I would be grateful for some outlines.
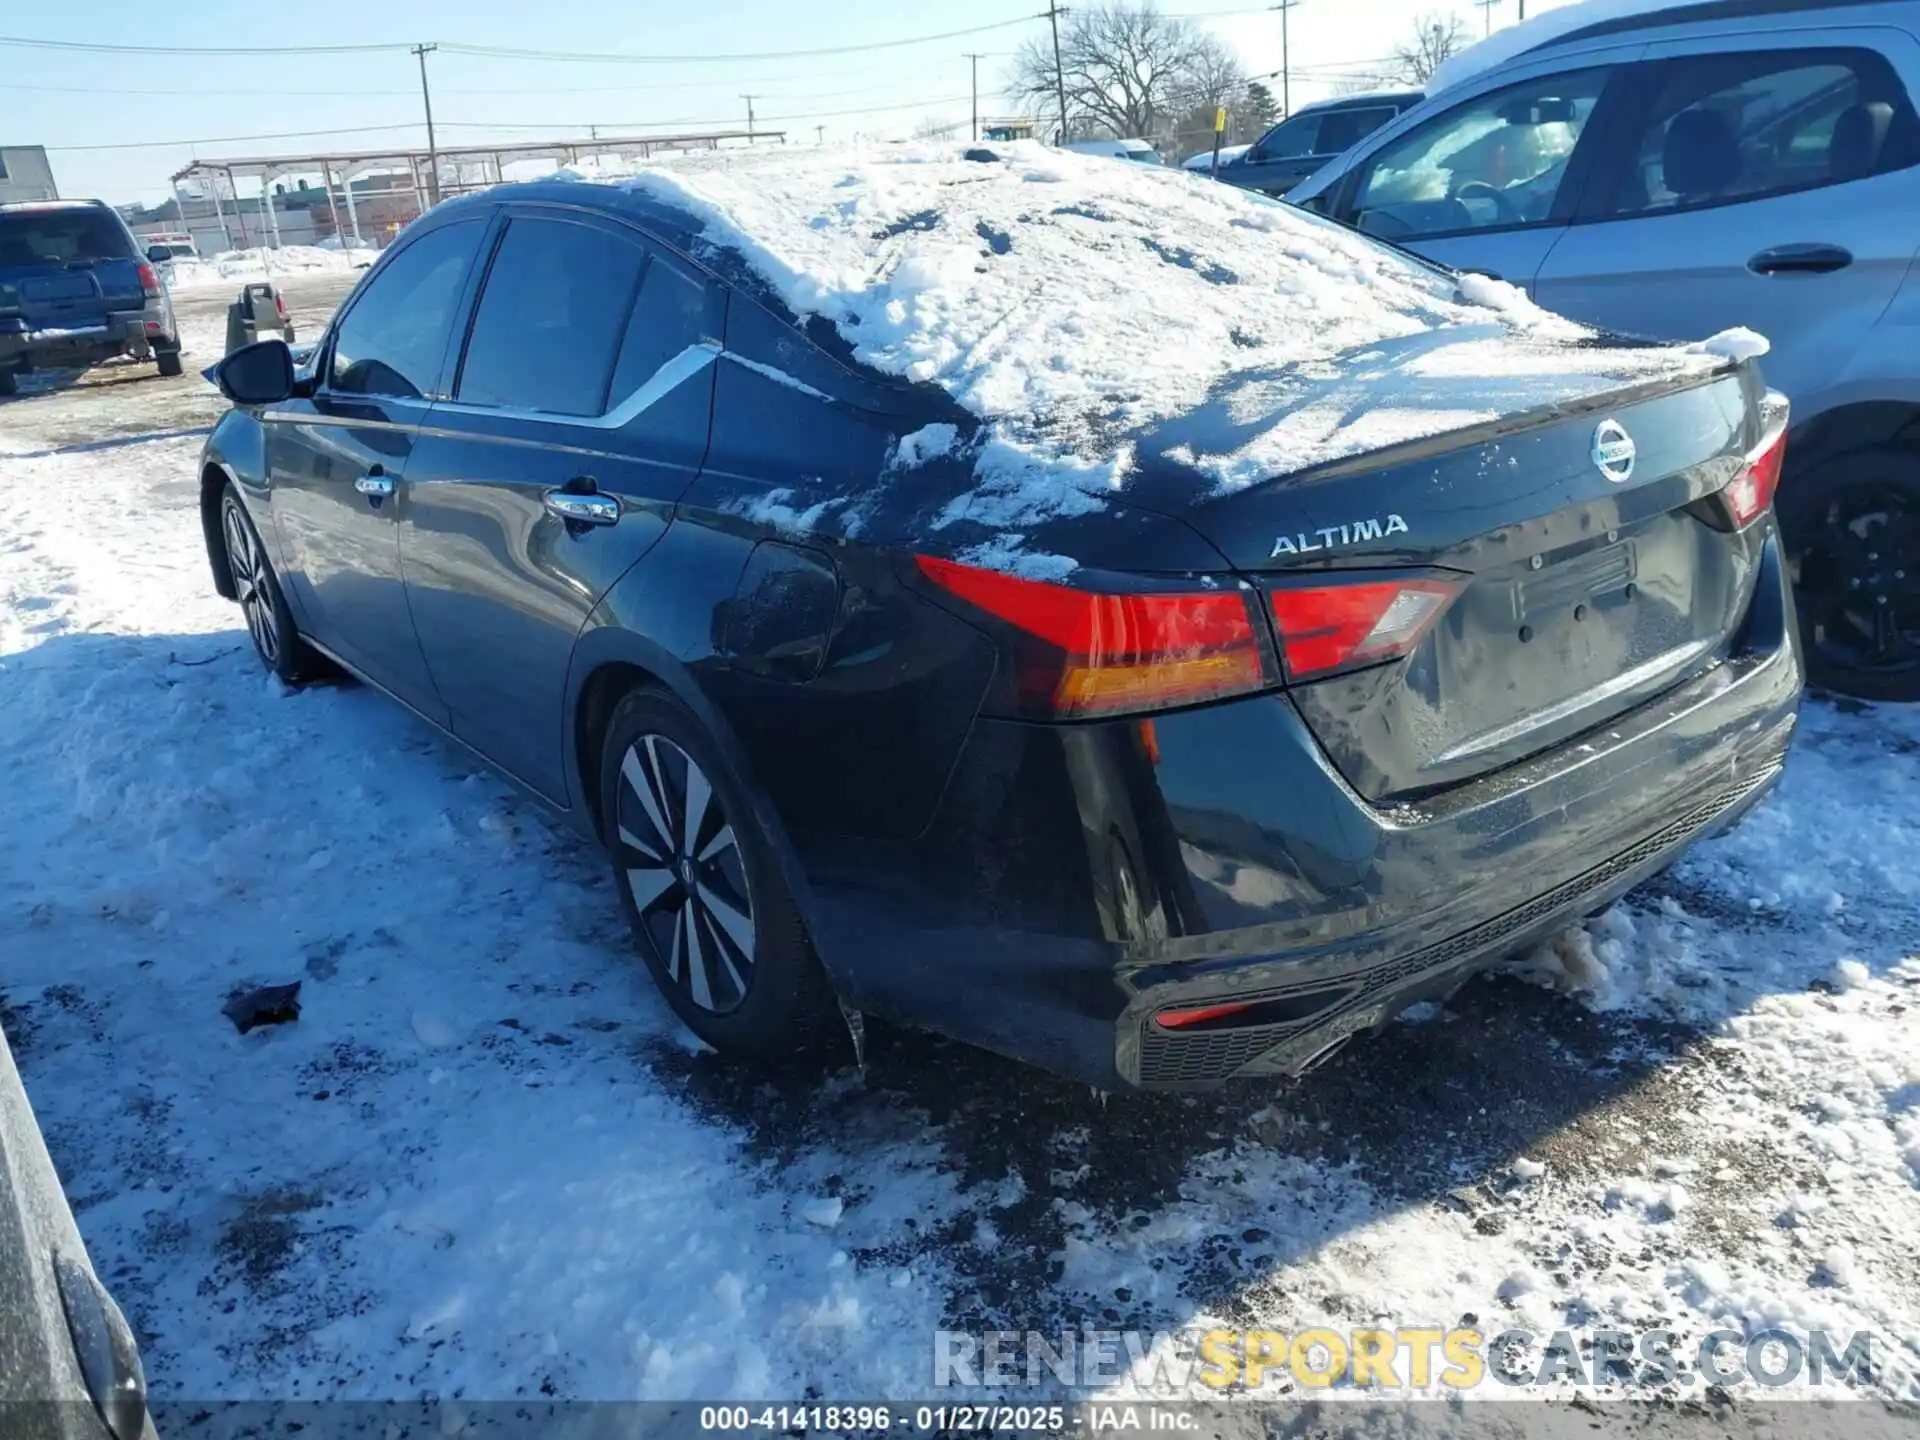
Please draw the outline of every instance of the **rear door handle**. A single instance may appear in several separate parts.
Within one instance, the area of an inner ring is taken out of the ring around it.
[[[1851,252],[1837,245],[1813,243],[1785,245],[1764,250],[1749,259],[1748,268],[1759,275],[1788,274],[1818,274],[1835,272],[1850,266],[1854,258]]]
[[[391,496],[394,492],[396,482],[377,465],[354,482],[356,491],[376,501]]]
[[[562,488],[544,492],[543,503],[548,512],[570,523],[600,526],[614,525],[621,517],[621,506],[617,498],[592,491]]]

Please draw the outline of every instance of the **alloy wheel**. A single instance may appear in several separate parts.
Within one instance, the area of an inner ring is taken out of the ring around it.
[[[277,667],[281,652],[279,631],[263,554],[251,528],[237,505],[230,503],[224,509],[223,526],[229,569],[248,629],[259,655],[269,668]]]
[[[1808,646],[1851,668],[1893,674],[1920,669],[1920,519],[1903,496],[1872,485],[1849,488],[1831,497],[1812,532],[1805,535],[1795,568],[1795,580]]]
[[[745,1000],[753,979],[756,923],[742,855],[732,824],[707,775],[686,751],[664,735],[649,733],[637,737],[622,756],[615,821],[619,864],[646,936],[667,979],[700,1009],[717,1014],[732,1011]]]

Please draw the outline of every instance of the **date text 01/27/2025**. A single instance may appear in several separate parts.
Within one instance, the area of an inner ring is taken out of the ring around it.
[[[1177,1406],[1094,1405],[1071,1411],[1062,1405],[943,1404],[939,1405],[838,1404],[810,1402],[786,1405],[722,1405],[701,1407],[699,1417],[701,1430],[782,1434],[818,1431],[880,1433],[1026,1432],[1038,1435],[1059,1434],[1075,1431],[1189,1430],[1196,1418]]]

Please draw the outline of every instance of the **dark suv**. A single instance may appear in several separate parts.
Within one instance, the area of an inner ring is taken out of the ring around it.
[[[88,200],[0,205],[0,396],[15,393],[19,375],[38,369],[86,368],[122,356],[155,361],[161,376],[182,374],[179,334],[168,294],[154,267],[142,258],[131,233],[119,215],[103,202]]]
[[[1419,90],[1345,97],[1301,108],[1265,134],[1230,162],[1219,166],[1218,178],[1241,187],[1279,196],[1424,99]]]

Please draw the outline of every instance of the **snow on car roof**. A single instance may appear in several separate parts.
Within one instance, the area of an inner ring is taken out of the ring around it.
[[[1537,14],[1493,34],[1443,61],[1435,70],[1425,89],[1429,97],[1472,79],[1525,52],[1590,25],[1656,13],[1695,3],[1699,0],[1578,0]]]
[[[1229,377],[1252,371],[1335,368],[1336,357],[1388,341],[1461,326],[1539,347],[1591,339],[1589,332],[1538,309],[1517,288],[1475,278],[1464,290],[1456,277],[1318,217],[1266,197],[1169,168],[1127,165],[1016,141],[983,147],[932,145],[721,153],[646,167],[618,183],[690,215],[707,242],[736,253],[795,314],[829,320],[860,362],[885,373],[939,386],[985,423],[975,439],[975,474],[983,488],[1001,492],[1008,523],[1085,507],[1102,492],[1123,487],[1134,459],[1130,437],[1143,427],[1196,409]],[[1379,425],[1330,425],[1261,446],[1258,463],[1275,475],[1379,445]],[[1414,439],[1460,426],[1459,411],[1439,405],[1395,414],[1393,438]],[[1687,362],[1664,351],[1588,352],[1588,371],[1624,368],[1636,373]],[[1222,485],[1252,479],[1244,464],[1211,467]]]

